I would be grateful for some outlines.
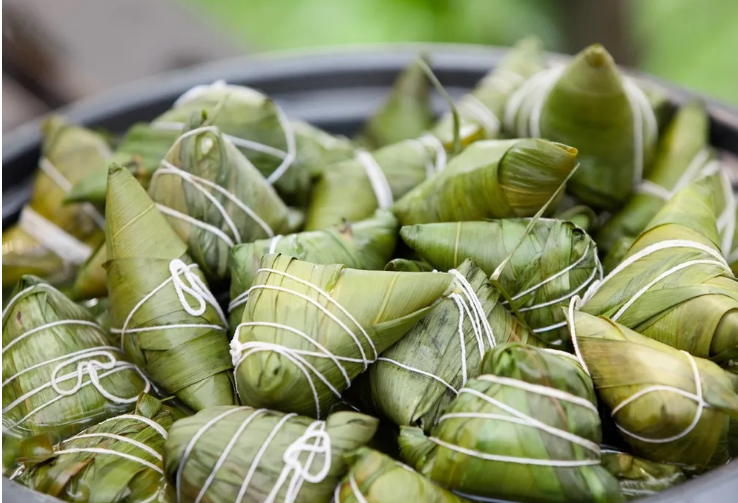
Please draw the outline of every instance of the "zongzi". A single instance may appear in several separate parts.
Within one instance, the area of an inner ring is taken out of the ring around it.
[[[680,467],[671,464],[659,463],[636,457],[626,453],[602,448],[602,466],[618,479],[623,494],[630,500],[652,495],[686,481],[686,477]]]

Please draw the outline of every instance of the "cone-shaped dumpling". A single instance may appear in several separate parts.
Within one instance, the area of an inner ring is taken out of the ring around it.
[[[508,343],[497,347],[486,354],[479,378],[471,379],[445,411],[427,438],[419,428],[402,427],[399,441],[403,458],[430,479],[463,495],[527,502],[619,502],[623,499],[616,479],[600,466],[601,425],[592,382],[577,360],[567,353],[553,352],[516,343]]]
[[[597,44],[582,50],[565,68],[557,67],[534,76],[508,102],[505,117],[505,126],[509,134],[520,137],[533,136],[576,146],[580,153],[581,169],[575,174],[569,187],[571,191],[586,203],[599,207],[616,207],[624,203],[653,160],[658,133],[656,119],[648,99],[636,84],[621,75],[609,53],[601,45]]]
[[[167,432],[173,421],[172,411],[155,398],[143,392],[137,401],[135,414],[127,414],[109,419],[53,446],[45,436],[39,436],[28,440],[23,447],[29,455],[24,462],[26,469],[18,481],[39,492],[62,498],[71,503],[96,502],[116,502],[173,501],[173,489],[167,482],[163,468],[163,455]]]
[[[645,337],[611,320],[572,310],[571,318],[580,354],[590,373],[601,398],[612,412],[612,416],[624,438],[633,448],[635,453],[654,461],[681,464],[699,470],[725,463],[730,459],[727,442],[730,417],[738,420],[738,398],[728,373],[711,362]]]
[[[435,503],[466,503],[466,500],[434,484],[424,477],[407,466],[379,452],[366,447],[362,447],[346,456],[351,465],[349,472],[340,484],[336,487],[334,499],[334,503],[405,503],[412,502]]]
[[[533,330],[538,337],[550,343],[568,344],[568,334],[561,306],[568,306],[568,299],[583,291],[597,279],[602,277],[594,241],[583,231],[571,223],[552,219],[540,219],[526,236],[525,231],[530,221],[522,219],[504,219],[491,221],[423,224],[403,227],[400,232],[402,239],[433,267],[444,271],[456,267],[469,257],[489,276],[510,255],[510,260],[499,276],[500,283],[511,298],[519,315]]]
[[[703,104],[698,102],[692,102],[680,108],[660,141],[654,166],[644,181],[635,188],[636,192],[622,209],[617,212],[603,227],[597,235],[597,243],[606,252],[623,236],[635,238],[645,228],[661,207],[677,192],[697,177],[713,162],[708,146],[709,119]]]
[[[88,129],[68,123],[58,115],[43,121],[42,130],[44,136],[41,158],[38,165],[40,170],[35,178],[30,200],[23,209],[18,223],[2,233],[2,281],[4,287],[11,287],[25,274],[33,274],[57,284],[70,279],[75,267],[83,263],[104,238],[104,219],[102,214],[89,204],[62,204],[65,194],[71,186],[107,159],[111,154],[107,144],[102,136]]]
[[[263,256],[272,253],[278,253],[316,264],[342,264],[351,269],[382,270],[396,247],[397,222],[394,216],[386,211],[378,211],[374,217],[354,224],[348,223],[321,231],[309,231],[242,244],[233,248],[231,260],[231,279],[229,313],[231,327],[236,327],[240,322],[247,297],[245,293],[252,284]]]
[[[329,503],[337,485],[348,469],[344,456],[367,443],[375,433],[378,421],[374,418],[354,412],[340,412],[332,414],[324,421],[291,414],[247,407],[211,407],[193,416],[176,421],[170,430],[165,449],[165,470],[176,486],[177,502],[190,503],[204,501],[215,503],[256,502]]]
[[[37,435],[46,435],[53,444],[107,418],[132,410],[140,393],[149,389],[150,383],[139,369],[129,362],[121,349],[112,346],[106,334],[86,309],[74,303],[53,287],[32,276],[23,276],[3,312],[2,329],[3,472],[13,469],[17,459],[21,456],[21,441]]]
[[[160,385],[195,410],[215,405],[232,404],[236,402],[232,381],[225,317],[206,284],[202,274],[186,252],[186,246],[175,233],[135,178],[124,168],[114,166],[110,168],[106,209],[107,276],[113,332],[120,334],[122,345],[133,361],[139,365]]]
[[[103,297],[107,295],[107,274],[103,265],[107,260],[106,246],[103,242],[97,249],[78,270],[73,289],[73,294],[76,299],[88,299],[98,297]]]
[[[727,368],[733,368],[733,363],[738,355],[738,283],[720,252],[713,202],[712,176],[691,184],[680,191],[661,209],[637,239],[619,266],[587,291],[582,308],[587,313],[606,316],[642,334],[702,358],[709,358]]]
[[[453,277],[448,274],[363,271],[345,268],[341,265],[317,265],[281,255],[266,255],[251,287],[241,323],[231,344],[238,392],[243,404],[266,407],[319,417],[340,400],[341,394],[356,376],[367,368],[379,355],[407,332],[451,286]]]
[[[484,353],[498,344],[516,341],[542,346],[524,325],[514,317],[500,302],[500,294],[487,279],[487,275],[470,260],[466,260],[456,269],[450,270],[454,277],[454,292],[442,301],[398,342],[382,354],[369,370],[371,397],[374,407],[383,415],[399,425],[418,426],[429,432],[442,412],[468,380],[478,376]]]
[[[236,244],[254,241],[290,231],[289,210],[258,170],[248,161],[238,149],[218,128],[209,125],[205,115],[194,113],[184,131],[175,142],[151,180],[148,193],[161,212],[165,214],[172,228],[188,246],[188,252],[211,281],[221,281],[228,276],[231,250]]]
[[[433,112],[431,108],[428,78],[425,73],[420,60],[429,64],[428,57],[420,56],[419,60],[412,61],[400,74],[395,81],[387,98],[380,108],[366,122],[357,138],[357,142],[366,148],[372,150],[407,139],[418,137],[431,126],[433,119]]]
[[[393,210],[403,225],[421,223],[477,220],[487,218],[529,217],[534,215],[554,194],[574,168],[578,149],[561,144],[539,139],[516,139],[512,140],[489,140],[476,142],[451,161],[446,169],[430,178],[412,190],[394,204]]]

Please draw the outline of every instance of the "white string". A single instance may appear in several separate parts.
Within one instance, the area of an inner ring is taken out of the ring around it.
[[[136,414],[122,414],[106,420],[98,424],[104,424],[108,422],[117,421],[123,419],[129,419],[138,421],[142,422],[150,427],[159,433],[164,439],[168,439],[168,434],[165,428],[155,421],[147,417]]]
[[[249,289],[234,298],[230,301],[228,308],[229,313],[239,306],[247,302],[250,294]]]
[[[59,321],[52,322],[36,327],[21,334],[15,338],[2,348],[2,355],[4,353],[16,344],[24,340],[28,337],[36,333],[59,326],[75,325],[80,326],[86,326],[98,329],[102,332],[103,330],[97,323],[86,320],[57,320]]]
[[[381,168],[371,154],[365,150],[357,150],[356,155],[356,159],[364,169],[369,180],[378,203],[378,207],[382,209],[387,209],[391,207],[393,203],[393,197],[391,187],[386,177]]]
[[[29,205],[23,207],[20,215],[18,224],[21,229],[38,241],[45,249],[49,250],[64,260],[74,265],[78,265],[83,264],[92,253],[93,249],[88,245],[65,231],[35,211]]]
[[[269,244],[268,254],[272,254],[276,252],[276,248],[278,243],[282,238],[284,236],[280,235],[275,235],[270,239]]]
[[[158,466],[134,455],[118,451],[102,448],[93,448],[89,447],[87,448],[72,448],[60,450],[55,452],[56,455],[68,453],[83,453],[106,454],[116,456],[136,462],[153,470],[162,475],[164,475],[163,470]]]
[[[421,136],[418,140],[422,145],[427,146],[434,149],[435,155],[434,172],[439,173],[445,169],[447,162],[447,154],[444,146],[440,140],[433,134],[428,133]]]
[[[460,114],[469,117],[472,121],[482,125],[487,137],[493,137],[499,132],[500,126],[500,122],[496,115],[483,103],[477,97],[472,94],[465,94],[459,101],[457,108]]]
[[[429,372],[424,371],[420,369],[415,368],[392,359],[384,357],[379,357],[376,361],[382,361],[387,362],[414,373],[420,374],[435,380],[439,382],[455,394],[458,394],[458,391],[450,384],[438,376]]]
[[[472,308],[473,316],[471,318],[476,317],[478,322],[484,330],[491,348],[495,348],[496,341],[491,327],[487,319],[487,316],[482,305],[473,288],[464,275],[454,269],[447,271],[452,274],[461,287],[462,291]]]
[[[702,149],[694,156],[685,170],[674,185],[673,189],[670,190],[648,179],[644,179],[636,189],[636,192],[653,196],[666,201],[670,200],[675,194],[687,185],[696,177],[699,172],[706,168],[706,164],[709,159],[710,153],[710,149]]]
[[[365,499],[358,486],[352,471],[349,471],[349,483],[353,494],[358,503],[367,503],[369,502]],[[340,503],[338,492],[341,486],[340,483],[336,488],[336,494],[334,498],[334,503]]]
[[[600,274],[600,280],[602,277],[602,271],[598,257],[595,255],[593,256],[595,264],[596,264],[589,276],[585,279],[586,280],[573,290],[558,298],[554,299],[531,306],[519,308],[517,312],[524,312],[542,308],[557,304],[566,300],[577,294],[594,281],[598,271]]]
[[[587,290],[582,301],[582,305],[586,304],[604,285],[623,270],[633,264],[645,257],[662,250],[676,248],[684,248],[697,250],[708,254],[715,258],[719,266],[723,268],[730,277],[733,277],[730,267],[720,253],[710,247],[700,243],[688,240],[675,239],[662,241],[649,246],[632,255],[623,261],[603,279],[599,281],[595,281]]]
[[[697,410],[693,419],[689,426],[680,433],[666,438],[658,439],[654,439],[640,436],[633,433],[624,428],[616,421],[616,425],[620,431],[631,437],[643,442],[659,444],[668,443],[678,440],[688,435],[697,425],[701,418],[704,408],[708,408],[711,406],[703,400],[702,384],[696,363],[692,355],[685,351],[681,351],[687,358],[692,368],[694,379],[696,394],[690,393],[678,388],[670,386],[658,385],[651,386],[632,395],[613,408],[610,415],[613,417],[622,409],[644,395],[654,392],[671,392],[692,400],[697,403]]]
[[[125,334],[130,333],[138,333],[179,328],[203,328],[224,331],[227,323],[224,313],[205,283],[195,274],[190,270],[198,267],[197,263],[188,265],[180,259],[172,259],[169,264],[170,276],[139,301],[127,316],[122,328],[111,328],[109,332],[121,334],[121,348],[124,347]],[[135,313],[150,299],[171,282],[172,283],[181,305],[184,310],[193,317],[203,316],[209,304],[216,311],[223,326],[209,324],[184,324],[155,326],[129,329],[128,326]],[[197,302],[198,306],[194,308],[190,305],[185,297],[185,292]],[[185,283],[179,275],[183,275],[187,283]]]
[[[720,168],[721,183],[723,191],[724,205],[723,211],[718,217],[716,222],[718,230],[721,234],[721,249],[727,257],[731,248],[736,225],[736,211],[738,204],[732,185],[725,168]]]
[[[569,303],[567,321],[571,339],[576,357],[581,366],[588,376],[592,376],[585,361],[582,356],[579,346],[576,330],[576,325],[574,317],[574,311],[579,310],[582,304],[580,296],[574,296]]]
[[[64,193],[68,192],[72,189],[73,185],[50,161],[47,157],[42,157],[39,161],[39,167]],[[105,230],[105,220],[102,214],[90,203],[81,203],[81,208],[94,222],[101,230]],[[110,157],[106,155],[105,157]]]
[[[481,375],[476,379],[502,385],[517,388],[532,393],[553,398],[571,403],[587,409],[596,414],[599,413],[597,408],[593,403],[586,399],[565,391],[542,385],[534,384],[519,380],[500,376],[490,375]]]
[[[2,318],[4,319],[7,314],[13,306],[18,300],[29,292],[37,288],[40,289],[46,289],[52,292],[58,292],[55,288],[50,285],[46,283],[40,283],[27,287],[19,292],[14,296],[13,296],[2,311]]]
[[[154,449],[143,443],[131,438],[116,434],[99,432],[101,433],[86,433],[75,435],[63,443],[67,444],[73,440],[88,438],[106,438],[129,444],[145,451],[150,454],[158,460],[163,462],[163,456]]]
[[[224,241],[229,248],[233,248],[236,243],[224,232],[220,229],[212,225],[197,219],[191,216],[168,207],[158,203],[155,205],[159,211],[164,214],[184,221],[194,226],[207,231],[215,235],[223,241]]]
[[[273,185],[293,164],[296,158],[297,153],[297,149],[294,131],[288,119],[280,107],[275,104],[275,107],[280,125],[285,135],[287,150],[286,155],[282,162],[267,178],[267,182]]]

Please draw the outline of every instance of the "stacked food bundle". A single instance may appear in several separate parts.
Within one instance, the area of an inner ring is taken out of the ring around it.
[[[3,299],[3,473],[36,490],[73,502],[378,503],[491,501],[548,502],[618,502],[659,492],[728,462],[738,453],[738,282],[735,277],[736,200],[725,170],[708,141],[706,111],[700,103],[687,103],[666,123],[663,96],[620,73],[604,47],[590,46],[564,66],[546,67],[539,42],[526,39],[434,125],[429,104],[430,83],[439,86],[425,57],[411,64],[355,140],[338,137],[286,116],[273,101],[256,90],[220,83],[192,89],[152,123],[134,125],[113,151],[97,132],[49,119],[33,196],[17,225],[3,233],[4,288],[16,288]]]

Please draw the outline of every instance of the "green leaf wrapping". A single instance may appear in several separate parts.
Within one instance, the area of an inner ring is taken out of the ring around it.
[[[471,260],[466,260],[456,269],[453,293],[444,299],[400,340],[381,355],[369,370],[371,400],[378,411],[398,425],[419,426],[427,432],[436,424],[438,418],[468,380],[479,375],[480,365],[485,352],[499,344],[515,340],[542,346],[524,325],[510,314],[500,302],[500,294],[488,281],[486,275]],[[460,322],[464,328],[460,333]]]
[[[366,155],[334,165],[325,171],[315,184],[305,225],[308,230],[321,229],[339,223],[344,219],[356,221],[369,217],[378,207],[386,209],[395,201],[433,174],[445,170],[447,154],[453,147],[453,119],[449,116],[441,119],[434,129],[432,134],[386,146],[371,153],[368,160]],[[459,105],[461,120],[460,139],[463,147],[483,137],[497,137],[497,115],[510,95],[529,77],[542,67],[543,59],[542,48],[537,41],[530,40],[520,44],[467,96],[462,99]],[[375,161],[377,166],[372,169],[371,158]],[[378,179],[372,182],[371,175]]]
[[[635,237],[624,236],[620,238],[612,245],[602,261],[603,270],[604,274],[609,274],[620,264],[632,246],[636,239]]]
[[[97,297],[103,297],[107,295],[107,274],[103,264],[107,261],[106,246],[104,241],[78,270],[73,289],[73,294],[76,299],[89,299]]]
[[[727,258],[735,275],[738,274],[738,224],[734,231],[733,239],[731,248]],[[736,209],[736,220],[738,220],[738,206]]]
[[[29,437],[45,434],[53,444],[109,417],[132,410],[140,392],[148,389],[150,385],[139,370],[128,361],[121,350],[112,346],[107,336],[86,309],[74,303],[53,287],[32,276],[23,276],[3,313],[2,337],[3,341],[2,359],[3,377],[3,472],[11,471],[21,452],[21,442]]]
[[[627,202],[603,227],[597,235],[597,241],[602,250],[607,251],[622,237],[637,237],[670,197],[698,176],[710,161],[708,147],[709,120],[703,104],[698,102],[692,102],[680,108],[672,120],[660,141],[653,168],[642,184],[635,188],[635,193]]]
[[[728,373],[710,361],[695,357],[639,334],[609,319],[574,310],[572,319],[581,355],[588,368],[600,397],[613,413],[613,417],[624,438],[638,455],[654,461],[686,465],[698,471],[727,462],[731,458],[728,446],[729,418],[738,418],[738,398]]]
[[[402,239],[426,261],[439,270],[450,270],[470,257],[486,274],[491,275],[500,264],[515,250],[499,278],[500,283],[513,300],[513,305],[522,319],[532,328],[538,337],[550,343],[568,341],[569,337],[561,307],[568,305],[568,299],[577,293],[581,295],[590,284],[601,276],[595,243],[586,233],[571,223],[550,219],[540,219],[523,238],[528,221],[523,219],[504,219],[491,221],[423,224],[403,227],[400,232]],[[514,250],[522,238],[521,246]]]
[[[2,280],[4,288],[13,287],[24,274],[33,274],[58,284],[68,279],[76,266],[80,265],[104,239],[104,218],[93,206],[78,204],[66,205],[62,203],[67,189],[110,157],[111,153],[107,144],[102,136],[88,129],[68,123],[60,116],[53,116],[42,123],[43,140],[39,165],[40,170],[35,177],[30,199],[24,208],[19,222],[3,232]],[[79,251],[73,254],[61,244],[59,239],[44,228],[34,224],[30,214],[37,215],[49,225],[78,243]]]
[[[186,252],[186,246],[174,232],[144,190],[126,169],[114,166],[110,170],[106,209],[107,221],[106,237],[108,261],[106,265],[113,331],[121,334],[122,344],[130,358],[144,369],[152,379],[195,411],[209,406],[235,403],[225,318],[204,282],[203,276]],[[180,293],[175,286],[181,282],[183,286]]]
[[[242,321],[231,344],[238,392],[242,403],[319,417],[340,400],[340,395],[358,375],[384,351],[406,333],[450,287],[452,277],[448,274],[363,271],[346,268],[342,265],[316,265],[280,255],[268,255],[263,258],[248,298]]]
[[[574,168],[578,149],[540,139],[517,139],[513,140],[488,140],[476,142],[451,161],[446,169],[430,178],[403,196],[392,208],[402,225],[422,223],[463,221],[493,218],[526,217],[533,216],[552,196]]]
[[[577,205],[555,213],[554,218],[565,221],[569,221],[581,229],[588,233],[592,233],[598,226],[599,217],[595,211],[589,207],[584,205]]]
[[[720,253],[713,205],[714,195],[711,177],[691,184],[680,191],[661,209],[629,250],[622,263],[585,296],[582,310],[590,314],[606,316],[646,336],[703,358],[709,358],[724,367],[734,369],[738,350],[738,283]]]
[[[405,259],[394,259],[386,264],[384,270],[388,271],[409,272],[431,272],[435,269],[431,265],[425,262],[421,261]]]
[[[615,208],[623,204],[653,161],[658,133],[657,121],[647,97],[637,85],[621,75],[609,53],[599,43],[582,50],[565,68],[557,67],[534,76],[509,100],[505,116],[505,128],[509,134],[520,137],[535,136],[575,146],[580,152],[581,167],[571,180],[569,189],[585,203],[596,207]]]
[[[372,218],[352,224],[348,223],[324,230],[304,232],[246,243],[234,247],[231,260],[231,281],[230,292],[231,302],[229,309],[230,324],[233,328],[240,323],[246,301],[245,292],[252,285],[262,257],[270,253],[278,253],[316,264],[342,264],[351,269],[381,270],[394,250],[397,238],[397,221],[391,213],[379,210]]]
[[[210,280],[221,281],[228,276],[231,250],[236,244],[254,241],[290,231],[289,210],[263,176],[217,128],[208,125],[201,115],[193,114],[184,131],[169,151],[151,180],[148,194],[166,216],[173,230],[188,244],[188,252]]]
[[[600,449],[601,428],[591,379],[571,355],[530,347],[517,342],[498,346],[487,354],[482,365],[482,375],[468,382],[463,390],[444,412],[428,438],[419,428],[401,428],[400,443],[402,456],[421,473],[443,486],[463,494],[526,502],[607,502],[623,500],[617,481],[600,464]]]
[[[393,86],[384,102],[364,124],[356,138],[356,142],[366,148],[372,150],[400,141],[417,137],[430,127],[433,121],[433,112],[431,105],[428,80],[419,61],[415,60],[407,65],[394,81]],[[430,64],[426,56],[420,55],[420,59]]]
[[[236,501],[277,501],[287,503],[329,503],[336,486],[348,468],[342,456],[369,442],[377,428],[377,419],[353,412],[341,412],[330,415],[325,421],[317,421],[306,417],[247,407],[211,407],[191,417],[176,421],[170,430],[165,451],[165,467],[170,479],[176,484],[178,502],[187,503],[198,500],[198,493],[206,501],[214,503],[232,503]],[[293,466],[301,467],[309,477],[302,476]]]
[[[172,412],[150,395],[142,394],[135,413],[112,418],[85,430],[78,435],[52,447],[48,440],[35,438],[25,443],[25,447],[31,454],[25,461],[26,470],[18,480],[35,490],[74,503],[131,503],[149,501],[174,501],[172,497],[173,488],[167,483],[163,468],[163,455],[167,432],[173,421]]]
[[[499,136],[501,122],[503,118],[505,105],[512,94],[526,81],[544,68],[545,58],[542,42],[535,37],[528,37],[516,43],[506,54],[496,67],[488,72],[477,84],[471,92],[461,98],[456,106],[460,117],[460,128],[462,135],[462,145],[467,145],[480,139],[492,139]],[[432,131],[449,149],[453,146],[453,119],[451,114],[447,113],[437,122]]]
[[[621,452],[602,449],[602,466],[618,479],[623,494],[630,500],[652,495],[686,481],[684,473],[678,466],[650,461]]]
[[[334,503],[405,503],[412,502],[435,503],[463,503],[468,501],[436,485],[407,466],[381,453],[366,447],[362,447],[347,456],[351,466],[348,474],[336,488]]]

